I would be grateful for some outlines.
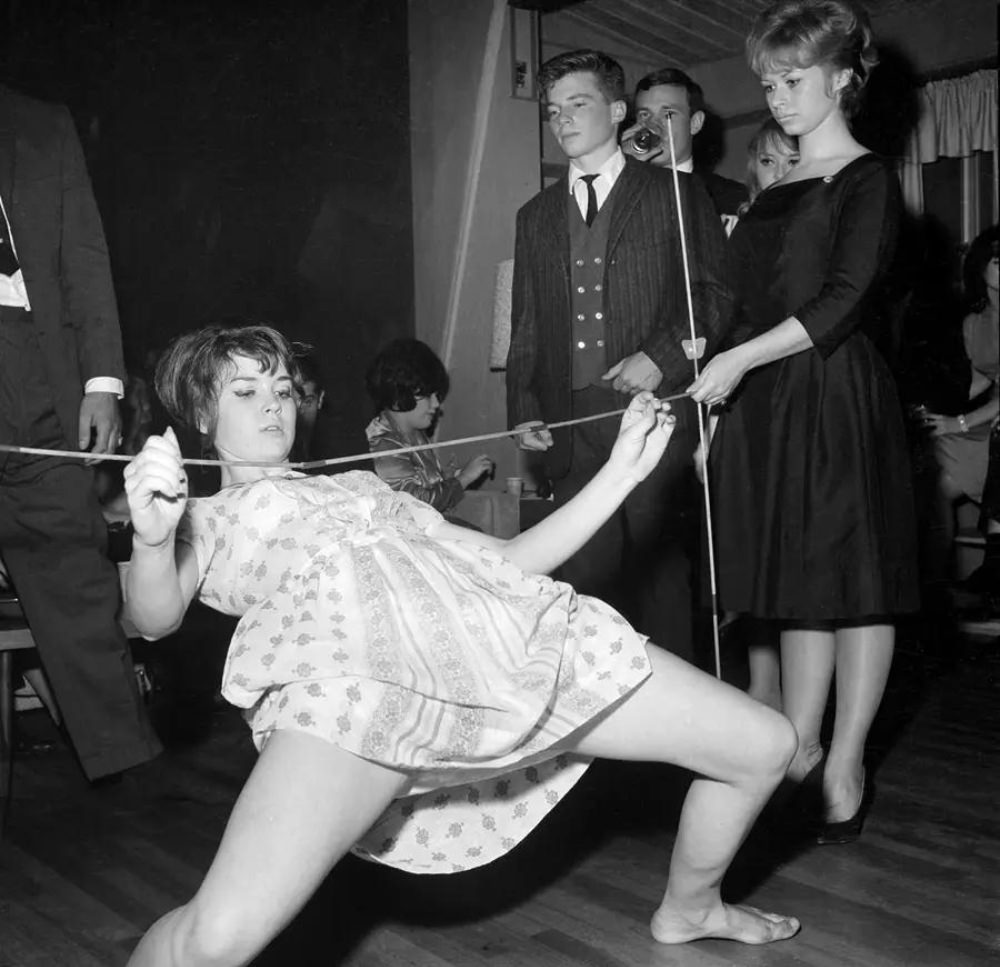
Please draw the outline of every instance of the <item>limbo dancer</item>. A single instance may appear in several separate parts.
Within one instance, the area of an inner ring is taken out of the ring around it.
[[[453,872],[488,862],[512,848],[540,822],[597,756],[674,763],[696,773],[685,800],[662,902],[652,916],[651,933],[664,944],[712,936],[759,944],[794,936],[798,920],[721,902],[720,882],[749,828],[785,772],[795,746],[794,732],[784,717],[648,642],[610,607],[544,575],[580,547],[653,469],[667,446],[674,422],[668,408],[643,391],[632,399],[606,463],[572,502],[509,542],[450,524],[430,506],[362,471],[309,477],[283,466],[295,437],[291,347],[274,329],[204,329],[177,340],[157,367],[157,390],[173,417],[199,430],[221,460],[267,462],[270,466],[225,465],[218,495],[191,500],[173,431],[152,437],[124,474],[135,535],[127,592],[131,618],[144,634],[157,638],[176,628],[192,598],[241,617],[224,672],[223,694],[244,711],[261,754],[239,797],[213,863],[192,901],[160,918],[133,952],[131,967],[246,964],[290,922],[346,851],[415,872]]]

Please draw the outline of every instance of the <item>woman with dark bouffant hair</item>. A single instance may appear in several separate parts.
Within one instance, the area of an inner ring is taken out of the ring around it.
[[[780,635],[783,710],[796,727],[800,743],[788,775],[794,781],[814,777],[824,796],[816,836],[820,844],[848,843],[858,837],[874,789],[864,763],[865,742],[885,688],[894,650],[896,616],[918,609],[914,512],[904,423],[892,373],[876,345],[887,316],[880,310],[884,278],[895,248],[902,203],[894,170],[855,139],[850,126],[877,58],[866,13],[852,0],[781,0],[760,12],[747,42],[748,63],[760,78],[769,109],[785,134],[798,139],[799,163],[760,196],[735,228],[729,244],[737,275],[736,320],[729,347],[708,363],[691,389],[696,400],[723,408],[709,456],[718,544],[720,602],[724,608],[770,621]],[[834,676],[836,680],[836,715],[830,749],[824,753],[820,730]]]
[[[366,375],[366,387],[375,405],[376,415],[366,429],[370,452],[380,454],[374,461],[375,472],[393,489],[409,493],[443,513],[453,510],[461,501],[467,489],[479,482],[493,470],[492,460],[485,454],[476,455],[461,467],[443,468],[434,449],[398,454],[392,452],[405,448],[427,444],[449,388],[449,379],[445,366],[429,346],[417,339],[401,338],[391,342],[375,358]]]

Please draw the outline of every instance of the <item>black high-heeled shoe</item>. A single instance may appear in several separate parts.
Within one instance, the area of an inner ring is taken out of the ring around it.
[[[874,784],[865,770],[862,775],[862,787],[859,805],[855,813],[848,819],[835,822],[825,822],[821,825],[816,837],[816,844],[821,845],[845,845],[856,841],[860,836],[868,810],[874,797]]]

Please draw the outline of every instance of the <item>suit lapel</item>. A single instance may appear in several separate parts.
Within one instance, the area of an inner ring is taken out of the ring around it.
[[[546,239],[552,251],[557,255],[567,280],[569,276],[569,237],[567,213],[568,197],[569,199],[567,178],[563,177],[542,194],[542,204],[540,226],[542,237]]]
[[[609,230],[607,252],[609,256],[614,251],[629,220],[636,209],[647,184],[646,172],[642,170],[642,164],[626,157],[626,163],[615,185],[617,195],[611,215]]]

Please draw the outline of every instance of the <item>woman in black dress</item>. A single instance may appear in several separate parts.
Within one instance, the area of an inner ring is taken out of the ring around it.
[[[798,730],[800,746],[788,774],[793,780],[821,770],[825,807],[820,843],[848,842],[858,836],[871,789],[862,765],[865,741],[885,688],[894,648],[893,616],[918,607],[912,493],[902,416],[892,376],[879,348],[879,285],[893,253],[901,206],[893,170],[853,139],[848,122],[876,59],[866,14],[849,0],[782,0],[761,13],[746,44],[752,69],[760,76],[770,111],[788,134],[799,138],[800,163],[758,199],[730,240],[738,278],[738,312],[731,347],[710,360],[691,390],[696,401],[726,405],[712,445],[710,466],[717,527],[720,599],[724,608],[780,622],[784,710]],[[820,729],[834,673],[836,677],[836,715],[832,743],[824,759]]]

